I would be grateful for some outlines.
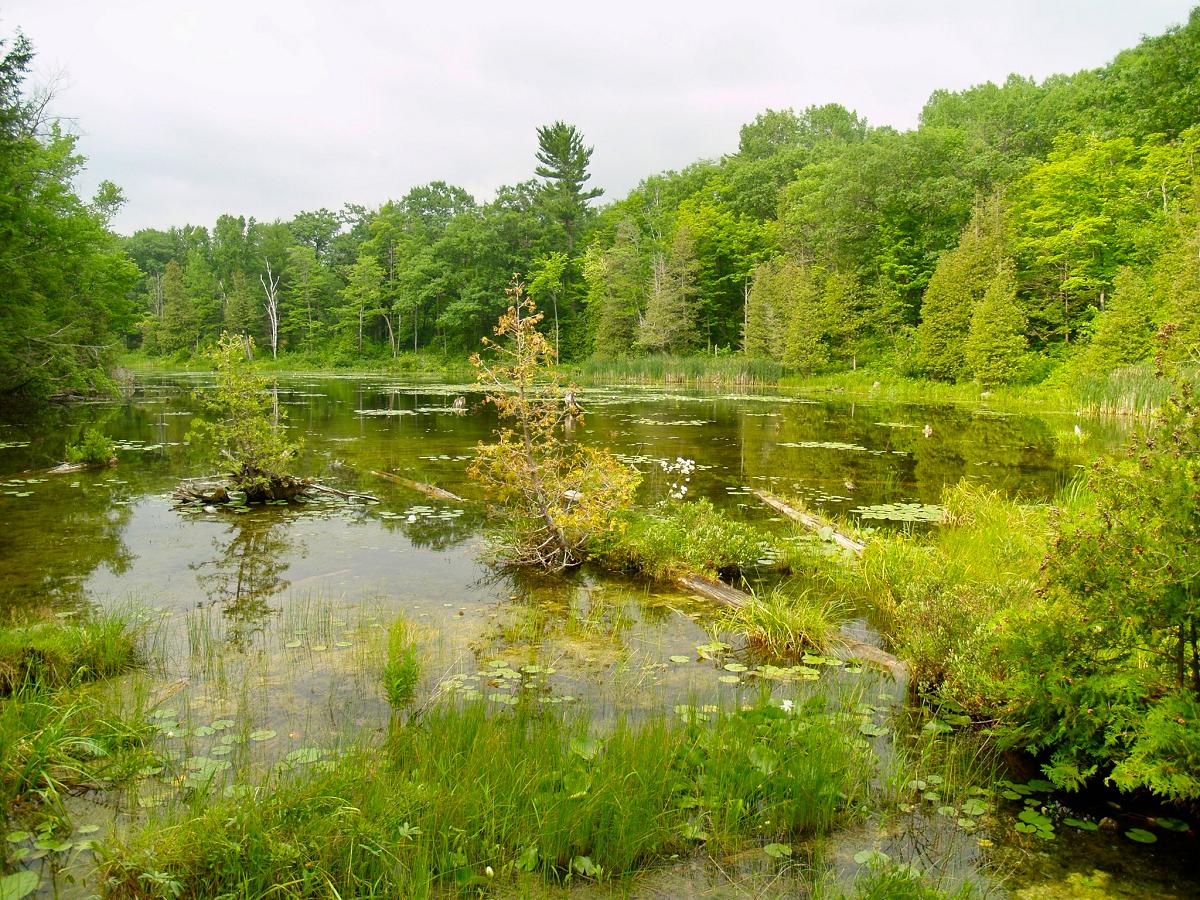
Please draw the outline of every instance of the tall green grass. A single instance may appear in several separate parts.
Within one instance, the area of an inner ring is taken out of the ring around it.
[[[613,358],[591,357],[573,368],[575,373],[582,381],[657,384],[707,384],[742,385],[776,384],[785,371],[779,362],[736,355],[712,356],[705,355],[675,356],[664,354]]]
[[[112,676],[135,667],[140,661],[136,634],[121,617],[101,614],[79,623],[38,622],[0,627],[0,697],[8,696],[25,687],[51,689]]]
[[[61,812],[61,798],[69,792],[104,786],[126,779],[147,763],[149,727],[99,697],[88,684],[129,670],[142,662],[135,633],[117,616],[103,616],[76,624],[43,621],[0,629],[0,818],[9,821],[16,805],[47,805]]]
[[[823,833],[860,813],[876,761],[856,732],[856,718],[813,698],[789,712],[765,702],[738,711],[709,715],[687,707],[681,716],[658,716],[597,731],[586,712],[565,715],[538,707],[518,706],[512,715],[489,713],[483,704],[436,706],[413,723],[393,730],[384,746],[348,753],[326,767],[245,789],[236,799],[214,798],[169,821],[154,822],[112,851],[103,865],[102,882],[108,897],[161,897],[163,883],[175,897],[248,896],[421,897],[445,893],[478,893],[496,878],[520,895],[534,884],[616,878],[703,845],[728,849],[748,841],[787,841]]]
[[[610,531],[591,551],[598,561],[612,569],[642,574],[655,579],[668,580],[691,572],[714,577],[734,578],[752,569],[764,552],[763,540],[753,527],[729,518],[705,498],[699,500],[667,504],[651,510],[628,510],[620,516],[619,527]]]
[[[836,642],[841,622],[846,618],[846,608],[839,600],[825,596],[817,596],[811,590],[797,591],[777,587],[766,594],[754,594],[744,607],[728,609],[722,617],[722,626],[744,634],[750,646],[771,657],[794,658],[806,652],[824,654]]]
[[[1083,411],[1090,414],[1112,416],[1145,416],[1157,409],[1165,402],[1171,391],[1170,383],[1157,375],[1150,364],[1121,368],[1106,374],[1091,374],[1083,376],[1078,380],[1077,391]]]
[[[421,669],[417,643],[411,625],[402,617],[396,619],[389,628],[385,662],[380,676],[385,696],[390,706],[398,712],[412,704],[421,674]]]

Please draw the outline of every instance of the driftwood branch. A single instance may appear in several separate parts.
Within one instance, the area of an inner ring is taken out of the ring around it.
[[[308,483],[308,489],[310,490],[333,495],[341,497],[348,500],[362,500],[370,502],[381,502],[378,497],[369,494],[352,492],[346,492],[317,483]]]
[[[389,473],[371,470],[371,474],[402,485],[432,498],[460,503],[468,502],[463,498],[451,492],[430,484],[409,479]]]
[[[787,517],[801,524],[815,532],[821,532],[827,529],[832,532],[831,539],[838,545],[856,554],[861,554],[865,548],[865,544],[840,532],[828,521],[818,516],[795,507],[772,494],[762,490],[754,490],[755,495],[762,501]]]

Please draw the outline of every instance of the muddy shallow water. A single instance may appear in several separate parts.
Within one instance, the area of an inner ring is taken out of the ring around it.
[[[404,383],[378,377],[281,377],[276,397],[304,448],[299,470],[335,487],[375,494],[378,505],[328,500],[235,512],[174,509],[168,495],[180,478],[208,474],[186,444],[194,390],[210,382],[207,376],[149,376],[128,401],[71,407],[48,420],[0,426],[0,607],[44,607],[64,616],[92,603],[140,609],[160,662],[124,689],[151,699],[163,746],[196,778],[221,777],[244,766],[304,765],[388,724],[376,679],[386,626],[399,612],[418,625],[428,654],[422,695],[481,697],[501,707],[523,693],[549,705],[587,703],[611,715],[687,704],[735,704],[774,684],[813,676],[759,669],[735,647],[698,660],[696,648],[714,642],[714,611],[701,601],[655,586],[585,572],[561,579],[515,579],[488,566],[478,506],[433,500],[371,473],[392,472],[474,497],[465,469],[474,444],[490,435],[495,416],[472,386]],[[737,515],[788,531],[750,492],[763,487],[881,528],[919,528],[944,486],[968,475],[1036,501],[1048,498],[1077,472],[1073,416],[1006,415],[980,408],[816,401],[782,393],[593,388],[582,393],[589,414],[576,439],[608,446],[644,472],[643,499],[653,503],[668,490],[660,462],[682,457],[697,461],[688,496],[705,496]],[[852,881],[857,851],[873,848],[947,872],[948,883],[971,877],[996,895],[1051,896],[1192,896],[1200,884],[1185,877],[1184,837],[1143,848],[1114,833],[1061,830],[1053,842],[1015,836],[1005,811],[968,829],[919,806],[911,814],[841,835],[823,851],[823,866]],[[754,858],[740,867],[690,860],[625,886],[646,896],[782,894],[802,890],[802,879],[784,886]],[[889,753],[891,720],[903,701],[895,687],[833,661],[812,663],[831,691],[860,680],[880,752]],[[171,806],[173,787],[152,779],[126,796],[81,802],[79,816],[115,829]],[[120,442],[116,468],[70,475],[43,475],[88,423]],[[1115,447],[1125,438],[1119,425],[1082,422],[1090,450]],[[750,669],[733,677],[721,663],[737,655]],[[450,408],[460,394],[469,401],[466,414]]]

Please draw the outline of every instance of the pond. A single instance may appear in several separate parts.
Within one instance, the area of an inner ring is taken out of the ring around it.
[[[495,414],[472,385],[400,382],[383,377],[286,376],[278,379],[277,402],[304,448],[299,471],[338,489],[373,494],[380,503],[347,503],[334,498],[238,512],[174,507],[168,495],[181,478],[208,475],[187,444],[193,391],[210,383],[209,375],[142,376],[126,401],[72,406],[49,420],[0,426],[0,609],[47,609],[66,617],[94,604],[133,610],[148,623],[159,664],[135,686],[153,697],[164,748],[201,776],[245,760],[257,765],[311,761],[335,747],[386,727],[389,713],[374,679],[387,626],[399,613],[417,625],[428,655],[423,695],[481,697],[501,707],[527,691],[546,704],[586,704],[610,717],[690,703],[733,704],[770,681],[723,652],[696,652],[718,640],[712,607],[672,589],[586,571],[562,578],[514,578],[488,565],[480,505],[430,499],[377,472],[430,483],[471,499],[478,493],[465,474],[474,445],[492,434]],[[790,534],[752,492],[763,488],[878,528],[928,528],[943,486],[971,476],[1038,503],[1077,475],[1079,461],[1068,452],[1080,424],[1091,448],[1114,448],[1127,437],[1122,426],[1065,415],[1011,415],[980,407],[852,403],[779,393],[596,387],[581,394],[588,415],[574,439],[607,446],[645,474],[641,499],[656,503],[669,489],[662,462],[695,459],[688,497],[703,496],[735,515]],[[1035,847],[1008,839],[1012,829],[965,830],[920,808],[899,823],[838,837],[826,865],[852,881],[855,851],[882,846],[957,880],[971,878],[999,893],[1072,897],[1095,881],[1107,891],[1155,889],[1159,896],[1189,896],[1200,885],[1185,878],[1167,847],[1132,848],[1116,834],[1079,832]],[[902,690],[830,658],[820,683],[869,682],[868,733],[886,755],[895,729],[902,731]],[[80,800],[81,818],[119,829],[172,803],[172,786],[149,779],[132,797]],[[116,468],[65,475],[44,474],[88,423],[120,442]],[[647,893],[692,893],[720,886],[724,873],[691,860],[646,881]],[[241,747],[228,723],[248,722],[249,744]]]

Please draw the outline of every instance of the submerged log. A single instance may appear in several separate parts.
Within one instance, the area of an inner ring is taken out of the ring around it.
[[[409,479],[390,473],[372,470],[370,474],[395,482],[432,498],[465,504],[465,499],[451,492],[430,484]]]
[[[281,501],[290,501],[316,493],[325,493],[341,497],[348,500],[362,500],[372,502],[379,502],[378,498],[368,494],[341,491],[312,481],[291,476],[283,476],[244,489],[232,488],[244,492],[246,504],[255,504]],[[178,504],[197,503],[207,505],[229,504],[231,487],[228,481],[217,476],[207,476],[203,478],[182,480],[171,495]]]
[[[872,665],[891,674],[897,682],[905,682],[909,673],[908,664],[886,651],[845,634],[839,637],[839,654],[844,658],[852,658]],[[680,587],[692,593],[714,601],[722,605],[737,609],[745,607],[752,599],[750,595],[729,585],[692,573],[676,578],[675,583]]]
[[[117,459],[115,456],[105,461],[98,463],[91,463],[87,462],[79,463],[73,463],[63,462],[53,468],[46,470],[45,474],[55,475],[62,474],[70,474],[84,471],[101,469],[117,465]]]
[[[743,608],[750,598],[748,594],[719,581],[713,580],[693,573],[689,573],[678,577],[675,581],[678,586],[690,592],[732,608]]]
[[[826,529],[832,532],[831,539],[838,545],[856,554],[861,554],[865,548],[865,544],[840,532],[828,521],[816,515],[797,508],[768,492],[761,490],[754,490],[755,495],[765,503],[789,518],[816,532],[820,532]]]
[[[307,487],[313,491],[329,494],[341,497],[347,500],[361,500],[369,502],[381,502],[379,498],[373,495],[363,493],[342,491],[325,485],[314,482],[310,482]]]

